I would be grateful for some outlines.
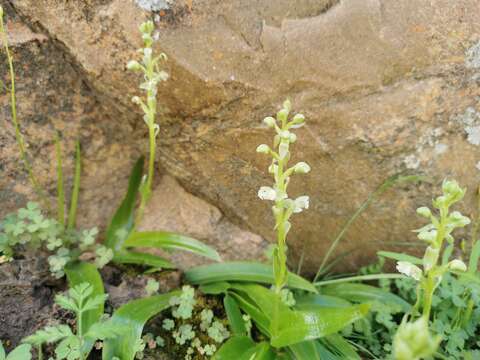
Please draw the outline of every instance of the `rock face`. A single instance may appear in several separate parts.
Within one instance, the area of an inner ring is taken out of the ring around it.
[[[240,0],[166,1],[164,9],[152,14],[144,10],[158,2],[123,0],[90,0],[79,3],[59,0],[3,0],[41,39],[22,43],[16,48],[17,64],[32,64],[28,51],[34,46],[39,54],[34,68],[19,75],[26,85],[47,74],[54,85],[39,84],[35,91],[27,87],[23,93],[38,111],[23,107],[24,123],[34,139],[42,126],[34,118],[44,113],[44,125],[51,133],[52,124],[68,133],[67,138],[79,136],[87,152],[83,163],[89,171],[84,184],[85,219],[103,223],[117,202],[111,200],[124,185],[130,163],[145,144],[138,142],[144,132],[141,117],[129,100],[137,91],[138,78],[124,69],[141,43],[137,30],[138,24],[151,16],[155,19],[159,33],[158,49],[170,56],[166,67],[172,78],[159,89],[159,101],[163,103],[159,155],[162,166],[191,192],[212,203],[237,224],[273,241],[270,205],[256,198],[257,187],[272,183],[266,173],[267,160],[254,153],[257,145],[271,140],[272,133],[260,125],[263,118],[274,113],[285,98],[291,98],[295,111],[305,113],[308,125],[299,130],[293,158],[309,162],[313,172],[291,183],[292,195],[310,194],[311,209],[295,217],[289,240],[293,263],[305,252],[305,270],[314,271],[333,237],[365,198],[390,175],[405,171],[425,174],[431,180],[429,184],[404,186],[384,195],[351,228],[338,251],[354,251],[342,267],[351,268],[371,260],[375,250],[415,239],[410,230],[418,225],[414,212],[417,206],[428,203],[443,177],[455,178],[470,189],[465,205],[467,213],[474,213],[473,196],[479,180],[480,108],[480,14],[477,0],[400,2],[381,0],[341,0],[255,1]],[[8,207],[12,207],[20,174],[11,148],[12,130],[8,125],[2,159],[7,175],[1,179]],[[42,181],[49,184],[48,175],[54,168],[51,136],[35,144],[46,160],[35,159],[35,166],[44,173]],[[56,89],[48,103],[40,96]],[[91,199],[98,199],[101,205],[87,205]],[[70,104],[70,110],[63,110],[61,104]],[[2,98],[4,115],[6,99]]]

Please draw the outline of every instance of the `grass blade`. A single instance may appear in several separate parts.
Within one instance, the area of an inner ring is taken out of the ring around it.
[[[219,255],[216,250],[195,239],[175,233],[159,231],[150,231],[148,232],[134,232],[126,239],[123,245],[125,248],[132,247],[146,247],[170,250],[181,250],[189,252],[217,261],[221,260]]]
[[[62,162],[62,157],[61,142],[57,131],[55,134],[55,145],[57,165],[57,217],[58,221],[61,225],[65,225],[65,198],[64,187]]]
[[[314,285],[318,287],[328,285],[340,283],[359,281],[365,281],[385,279],[393,279],[404,278],[405,276],[401,274],[391,273],[393,274],[386,273],[384,274],[380,274],[360,275],[330,280],[325,280],[314,283]]]
[[[422,265],[423,263],[422,259],[409,255],[401,253],[385,251],[381,251],[377,252],[377,255],[398,261],[405,261],[418,265]]]
[[[333,252],[336,248],[341,240],[347,232],[350,227],[360,214],[365,211],[374,200],[379,196],[392,187],[397,184],[402,183],[417,181],[424,181],[425,178],[417,175],[405,176],[397,174],[388,179],[374,191],[372,192],[364,202],[349,219],[343,227],[330,246],[326,254],[323,259],[321,264],[314,279],[314,283],[324,272],[324,268]]]
[[[375,302],[390,306],[392,308],[398,309],[399,311],[406,312],[410,311],[411,305],[395,294],[388,292],[376,287],[364,284],[345,283],[341,283],[322,287],[322,294],[338,297],[352,302],[359,303]]]
[[[119,230],[124,230],[127,236],[130,233],[134,225],[134,211],[138,195],[138,191],[142,180],[144,162],[144,158],[143,156],[138,159],[133,168],[130,176],[127,193],[115,213],[106,232],[105,246],[116,250],[120,249],[125,238],[117,235]]]
[[[139,299],[132,301],[122,306],[114,312],[110,321],[128,329],[122,335],[104,342],[102,357],[103,360],[110,360],[114,357],[118,357],[121,360],[133,360],[135,357],[135,351],[137,342],[141,337],[144,325],[148,320],[162,311],[170,307],[170,299],[174,296],[178,296],[181,291],[175,291],[170,293]]]
[[[268,284],[273,285],[274,281],[273,271],[271,265],[254,262],[226,262],[200,266],[189,269],[185,273],[186,280],[192,284],[199,285],[224,281],[229,281],[252,282]],[[302,290],[315,293],[317,292],[316,288],[310,282],[299,276],[289,272],[288,277],[287,286],[291,288]]]
[[[78,140],[76,143],[75,167],[74,181],[73,185],[71,198],[70,205],[70,209],[68,219],[68,229],[73,229],[76,224],[76,220],[78,204],[79,193],[80,189],[81,167],[81,157],[80,144]]]

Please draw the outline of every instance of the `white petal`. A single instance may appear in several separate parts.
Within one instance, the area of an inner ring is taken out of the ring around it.
[[[276,191],[272,188],[267,186],[263,186],[259,189],[258,193],[258,197],[263,200],[267,200],[274,201],[276,198]]]
[[[422,270],[417,266],[406,261],[398,261],[396,267],[399,272],[418,281],[419,281],[422,275]]]
[[[294,200],[295,204],[295,206],[293,212],[296,213],[300,213],[302,210],[310,208],[309,207],[309,197],[307,196],[300,196]]]

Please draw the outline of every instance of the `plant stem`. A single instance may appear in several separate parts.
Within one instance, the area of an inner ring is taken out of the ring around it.
[[[57,217],[58,221],[62,226],[65,225],[65,204],[64,183],[63,179],[62,158],[62,154],[60,138],[58,132],[55,135],[55,145],[57,165]]]
[[[275,202],[275,207],[278,212],[275,217],[276,218],[277,240],[277,253],[276,266],[274,266],[275,290],[278,295],[287,282],[287,267],[286,263],[287,259],[286,252],[286,237],[287,233],[286,228],[286,223],[288,220],[287,210],[285,209],[283,195],[277,200]],[[276,177],[276,181],[277,191],[281,194],[285,194],[287,189],[287,183],[285,178],[284,169],[287,165],[284,159],[279,158],[278,163],[278,171]],[[282,124],[282,128],[286,125]],[[275,265],[275,258],[274,263]]]
[[[149,132],[149,153],[148,172],[146,180],[140,192],[141,198],[135,224],[138,225],[142,219],[145,207],[151,196],[151,191],[155,169],[156,133],[158,127],[155,123],[156,109],[155,89],[149,88],[147,91],[147,107],[146,120]],[[153,62],[150,62],[146,68],[146,78],[147,82],[151,81],[155,75],[155,71]]]
[[[432,303],[433,294],[435,285],[433,276],[432,276],[430,272],[425,279],[424,288],[424,294],[423,311],[423,315],[427,320],[428,321],[430,317],[430,315]]]
[[[43,203],[47,211],[50,213],[51,209],[43,190],[35,176],[31,165],[27,157],[24,139],[17,119],[16,99],[15,88],[15,77],[13,61],[8,44],[8,38],[4,27],[3,16],[0,19],[0,29],[9,67],[11,85],[10,89],[11,105],[12,121],[14,125],[16,141],[19,148],[21,158],[28,175],[28,177],[34,190]]]
[[[75,174],[74,177],[74,182],[72,192],[70,204],[70,208],[68,216],[68,229],[73,229],[76,224],[76,217],[78,204],[78,200],[80,188],[81,166],[81,161],[80,144],[78,140],[76,143]]]

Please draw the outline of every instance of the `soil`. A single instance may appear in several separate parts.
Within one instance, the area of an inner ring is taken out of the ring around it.
[[[48,269],[47,256],[37,254],[37,256],[32,256],[0,265],[0,336],[7,353],[20,343],[21,339],[50,324],[63,323],[74,325],[75,323],[73,315],[54,304],[54,296],[67,289],[67,283],[65,279],[57,280],[51,277]],[[110,313],[123,304],[133,299],[146,296],[144,288],[148,277],[142,275],[139,268],[124,268],[108,265],[101,270],[105,288],[109,295],[105,308],[105,312]],[[179,271],[170,271],[149,275],[157,280],[160,284],[160,293],[169,291],[179,286],[181,275]],[[92,352],[91,359],[95,359],[96,355]]]

